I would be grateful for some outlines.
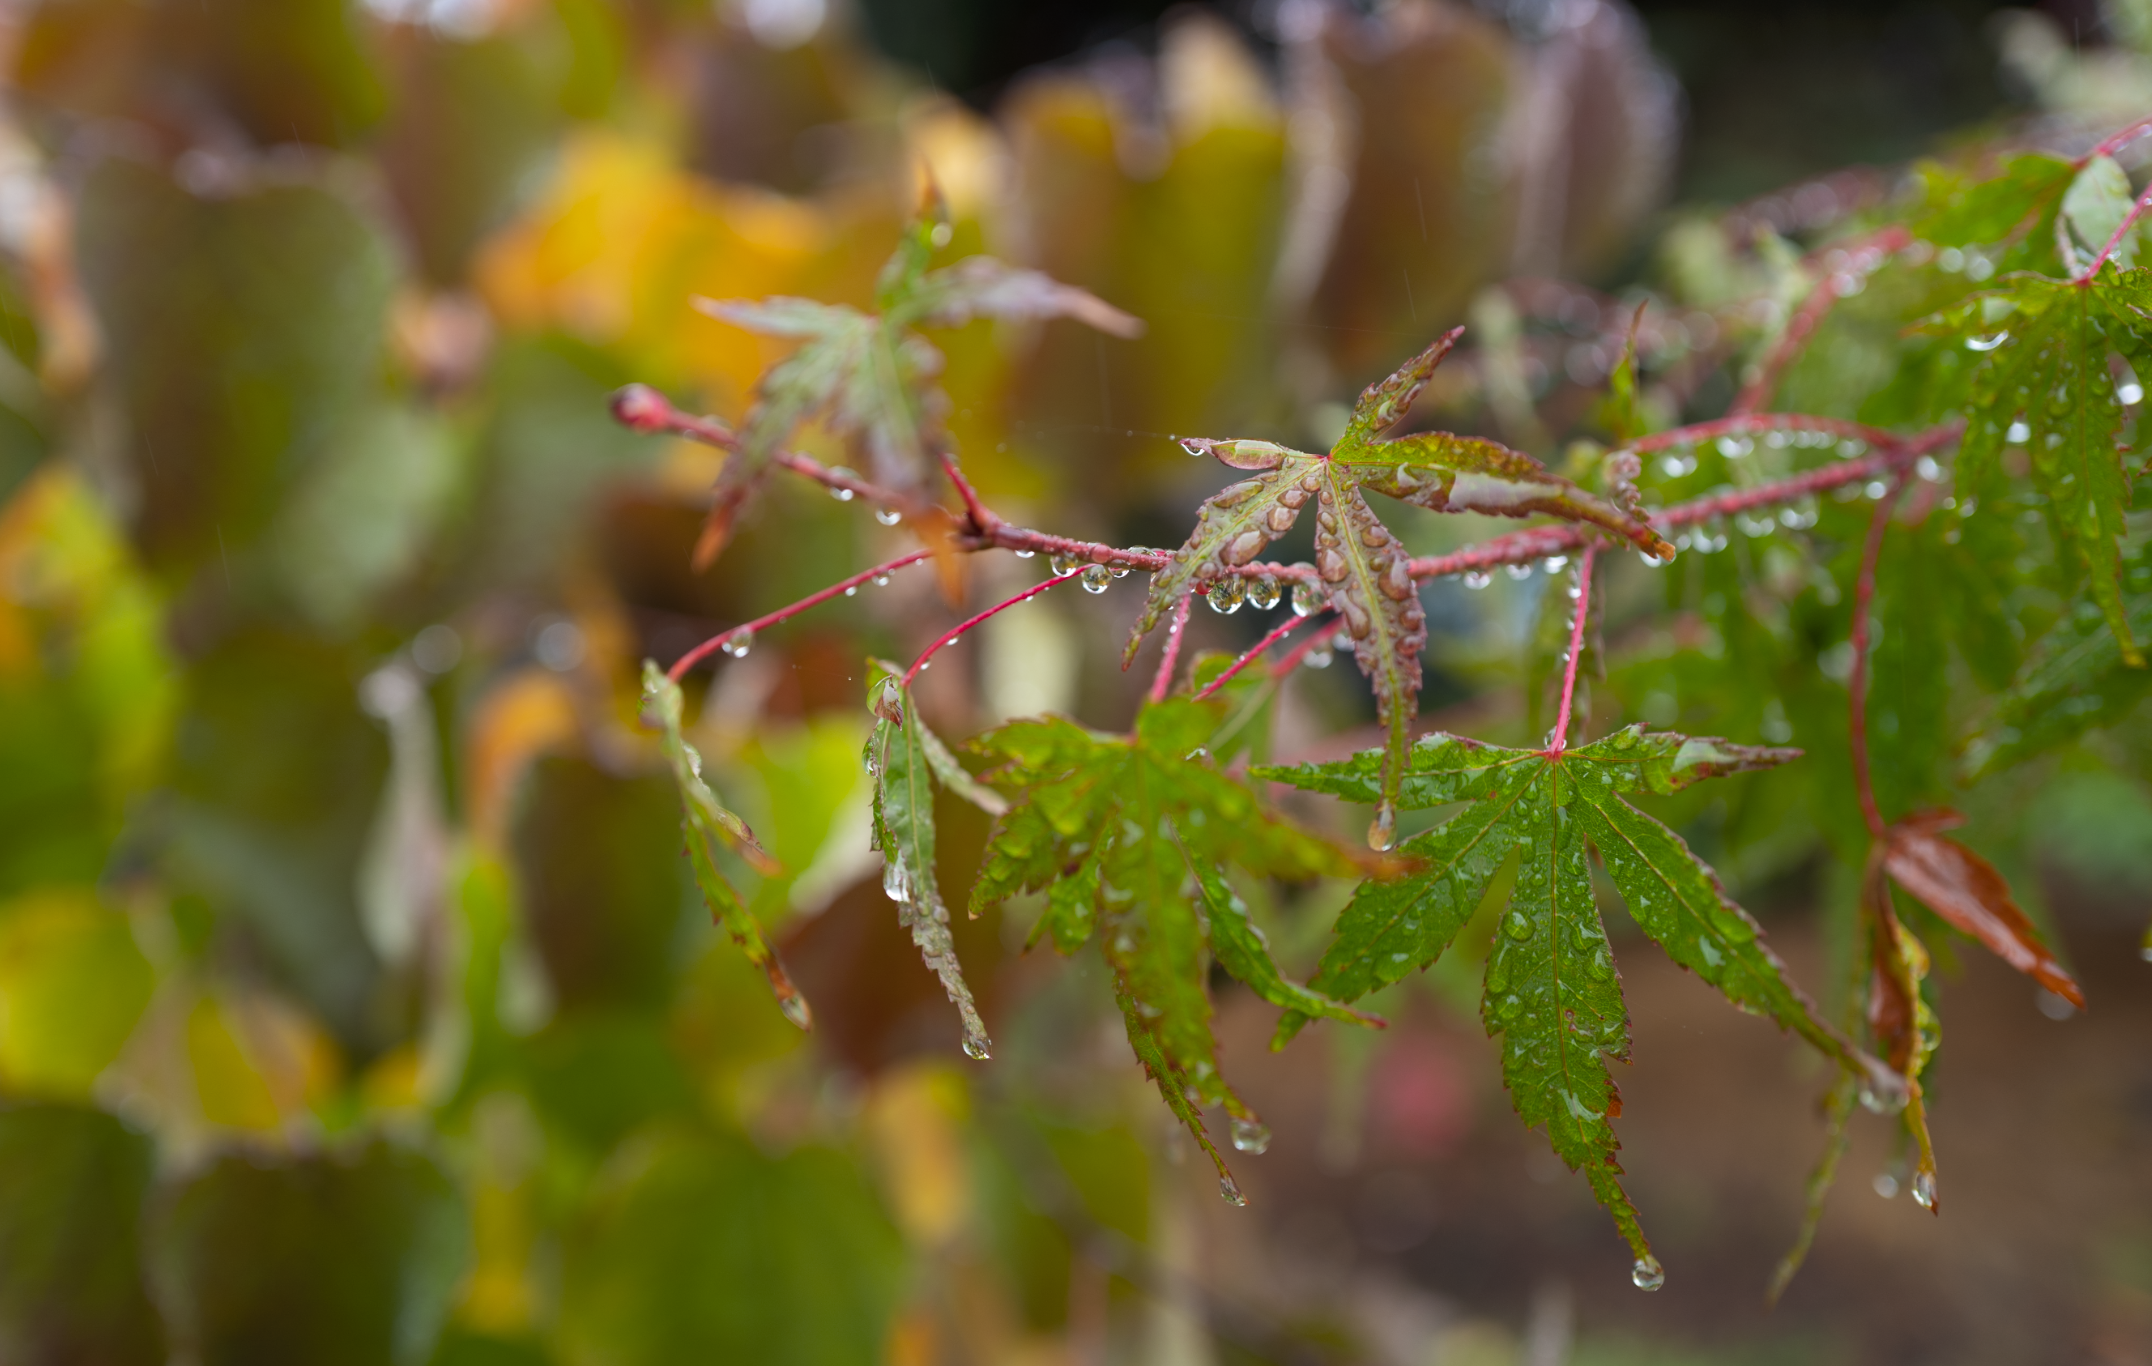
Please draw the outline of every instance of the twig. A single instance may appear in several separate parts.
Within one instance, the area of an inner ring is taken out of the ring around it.
[[[1161,703],[1168,693],[1193,602],[1193,594],[1182,595],[1175,609],[1170,623],[1159,666],[1147,694],[1148,701],[1153,704]]]
[[[948,452],[944,451],[938,456],[945,475],[958,493],[969,515],[975,530],[983,534],[1000,523],[1001,519],[983,504],[976,491],[961,472],[954,459]]]
[[[1328,637],[1322,630],[1307,637],[1271,667],[1270,674],[1273,679],[1282,679],[1298,668],[1305,657],[1323,644]],[[1309,619],[1327,627],[1335,615],[1327,611]]]
[[[1871,607],[1880,552],[1893,509],[1905,485],[1902,475],[1892,483],[1874,509],[1856,582],[1851,631],[1852,665],[1849,681],[1849,733],[1857,795],[1865,823],[1875,839],[1884,839],[1887,830],[1873,793],[1865,720],[1868,679],[1867,655],[1869,646]]]
[[[1559,757],[1566,749],[1575,685],[1582,654],[1591,598],[1592,573],[1598,548],[1595,543],[1584,548],[1577,570],[1578,594],[1555,729],[1547,752],[1550,757]]]
[[[744,632],[750,635],[780,623],[799,613],[875,579],[930,557],[933,551],[919,550],[886,562],[847,578],[778,610],[709,638],[682,656],[667,672],[673,682],[679,682],[689,670],[728,640]]]
[[[974,615],[935,640],[908,668],[901,681],[901,686],[908,688],[916,674],[928,664],[934,654],[969,630],[1002,611],[1035,597],[1053,587],[1078,577],[1079,571],[1071,571],[1067,573],[1054,575],[1023,591]]]
[[[1299,627],[1310,622],[1326,622],[1330,614],[1327,610],[1315,616],[1307,618],[1291,615],[1245,651],[1224,671],[1196,694],[1197,701],[1210,697],[1272,646]]]
[[[1841,296],[1840,282],[1873,272],[1888,256],[1912,240],[1905,227],[1893,225],[1854,243],[1832,247],[1830,252],[1844,255],[1840,267],[1826,272],[1814,285],[1755,378],[1740,392],[1729,412],[1735,416],[1746,416],[1757,412],[1770,399],[1784,373],[1803,350],[1819,324]]]

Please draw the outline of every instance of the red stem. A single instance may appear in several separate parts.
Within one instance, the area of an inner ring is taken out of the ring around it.
[[[1274,665],[1269,672],[1274,679],[1282,679],[1298,668],[1306,656],[1321,646],[1328,637],[1324,631],[1318,631],[1305,638]],[[1323,613],[1308,619],[1327,627],[1334,618],[1334,614],[1326,609]]]
[[[1152,705],[1162,702],[1167,695],[1194,599],[1191,593],[1182,597],[1176,606],[1168,631],[1160,664],[1148,691],[1147,698]]]
[[[1823,274],[1792,318],[1781,338],[1753,381],[1739,395],[1729,411],[1734,416],[1747,416],[1762,408],[1774,392],[1784,372],[1805,347],[1817,326],[1840,298],[1838,286],[1840,279],[1873,272],[1888,255],[1910,242],[1910,234],[1903,227],[1894,225],[1849,245],[1840,245],[1830,250],[1845,257],[1840,266]]]
[[[1296,614],[1288,617],[1237,658],[1228,668],[1195,695],[1198,701],[1210,697],[1241,672],[1258,657],[1293,631],[1308,622],[1325,620],[1329,614],[1327,610],[1314,617],[1302,618]]]
[[[1551,757],[1559,757],[1566,749],[1576,681],[1582,655],[1591,597],[1592,574],[1598,547],[1593,544],[1584,548],[1577,570],[1578,596],[1563,678],[1562,690],[1554,735],[1547,753]]]
[[[1855,586],[1851,636],[1853,656],[1849,683],[1849,729],[1856,791],[1864,820],[1873,837],[1883,839],[1887,830],[1874,796],[1864,714],[1868,688],[1868,659],[1871,607],[1880,552],[1893,509],[1905,485],[1902,474],[1887,490],[1873,513]]]
[[[1891,447],[1906,444],[1908,437],[1857,422],[1800,414],[1768,413],[1738,414],[1673,429],[1641,438],[1625,447],[1641,454],[1680,445],[1697,444],[1720,436],[1758,434],[1773,431],[1820,431],[1841,437],[1862,440],[1875,447]]]
[[[976,531],[986,533],[1002,520],[983,504],[976,491],[961,472],[953,456],[945,451],[940,454],[941,467],[965,506]]]
[[[984,610],[956,626],[934,641],[912,664],[903,676],[900,686],[909,688],[914,677],[940,649],[956,640],[964,633],[1000,612],[1030,599],[1061,583],[1069,581],[1079,576],[1079,570],[1052,576],[1014,596]]]
[[[2134,201],[2130,210],[2090,265],[2072,279],[2072,283],[2081,287],[2087,285],[2098,273],[2139,219],[2152,204],[2152,186]]]
[[[2075,163],[2080,168],[2100,156],[2111,156],[2121,148],[2148,132],[2152,132],[2152,117],[2138,121],[2125,127],[2098,144]]]
[[[742,631],[752,634],[785,621],[789,618],[871,580],[929,557],[934,552],[920,549],[856,574],[778,610],[709,638],[682,656],[668,671],[668,677],[677,683],[696,664],[722,645],[725,640]]]

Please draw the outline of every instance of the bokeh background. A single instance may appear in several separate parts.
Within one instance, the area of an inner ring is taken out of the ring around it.
[[[2105,757],[2041,770],[2008,822],[2019,888],[2046,907],[2095,1004],[2058,1022],[2023,980],[1981,957],[1952,968],[1938,1118],[1949,1213],[1936,1221],[1898,1197],[1880,1131],[1861,1130],[1808,1269],[1774,1313],[1760,1291],[1796,1223],[1824,1078],[1771,1029],[1645,953],[1623,958],[1637,1030],[1622,1153],[1671,1277],[1648,1298],[1588,1191],[1514,1122],[1472,1008],[1470,955],[1381,1002],[1396,1024],[1380,1041],[1321,1027],[1272,1056],[1267,1008],[1221,990],[1227,1062],[1277,1140],[1235,1164],[1252,1206],[1230,1209],[1133,1064],[1096,965],[1023,953],[1024,907],[957,926],[999,1048],[988,1066],[961,1057],[954,1018],[883,898],[867,840],[862,659],[910,653],[953,618],[924,575],[832,603],[693,678],[696,742],[787,872],[745,885],[817,1015],[802,1036],[698,908],[653,739],[636,725],[636,669],[906,546],[857,507],[778,485],[710,574],[687,569],[715,456],[618,429],[605,399],[633,380],[735,420],[779,347],[694,313],[688,299],[790,293],[861,304],[928,167],[949,201],[956,243],[1046,269],[1147,320],[1143,339],[983,323],[941,336],[962,462],[1005,514],[1067,534],[1171,545],[1217,477],[1176,450],[1174,432],[1324,440],[1357,387],[1459,321],[1483,347],[1429,403],[1550,458],[1591,411],[1639,281],[1674,301],[1671,347],[1704,350],[1770,276],[1755,231],[1791,242],[1886,192],[1910,157],[1999,141],[2062,146],[2152,111],[2151,11],[2135,0],[2005,10],[1971,0],[1723,5],[1572,0],[1060,4],[954,0],[11,0],[0,9],[0,1359],[3,1363],[703,1363],[1674,1363],[2152,1363],[2152,969],[2134,951],[2152,875],[2144,718]],[[1042,708],[1121,726],[1134,701],[1114,663],[1135,592],[1012,611],[945,659],[921,702],[951,738]],[[1496,737],[1529,724],[1519,686],[1536,597],[1502,582],[1490,594],[1436,596],[1427,707]],[[1720,839],[1738,889],[1812,986],[1846,885],[1799,810]],[[1280,753],[1340,743],[1372,714],[1341,667],[1299,677],[1278,704]],[[1342,888],[1263,908],[1282,958],[1304,971]],[[985,826],[958,806],[943,810],[944,885],[966,886]],[[1037,572],[1005,558],[975,566],[980,602]],[[1262,625],[1201,614],[1198,643],[1231,648]],[[1430,519],[1406,524],[1418,550],[1468,534]]]

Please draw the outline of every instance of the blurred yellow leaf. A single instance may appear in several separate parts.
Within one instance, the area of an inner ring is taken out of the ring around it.
[[[946,1244],[962,1230],[970,1217],[972,1205],[964,1132],[969,1113],[969,1097],[963,1077],[947,1064],[926,1063],[891,1072],[880,1079],[867,1106],[866,1123],[878,1153],[892,1210],[911,1243],[931,1247]]]
[[[100,903],[89,888],[39,890],[0,907],[0,1081],[10,1091],[71,1098],[87,1097],[96,1078],[118,1056],[146,1006],[154,986],[153,969],[135,942],[125,914]]]
[[[465,769],[468,787],[466,798],[472,830],[482,848],[498,851],[506,834],[515,787],[534,758],[572,743],[580,732],[574,701],[565,682],[557,675],[534,667],[511,676],[485,696],[469,726]]]
[[[300,1118],[332,1089],[337,1070],[336,1048],[321,1027],[303,1012],[265,995],[227,992],[199,996],[185,1018],[185,1043],[202,1118],[213,1125],[266,1134],[280,1132],[287,1122]]]

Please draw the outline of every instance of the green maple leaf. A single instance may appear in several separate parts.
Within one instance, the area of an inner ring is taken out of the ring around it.
[[[1047,904],[1035,935],[1050,933],[1061,952],[1072,953],[1096,936],[1113,978],[1132,1047],[1169,1105],[1216,1163],[1226,1195],[1238,1199],[1229,1170],[1206,1132],[1200,1110],[1221,1105],[1233,1119],[1236,1145],[1259,1148],[1260,1123],[1226,1083],[1218,1070],[1207,977],[1211,957],[1267,1000],[1295,1012],[1368,1022],[1372,1020],[1282,978],[1241,902],[1217,871],[1228,862],[1258,874],[1296,879],[1354,873],[1355,865],[1334,846],[1266,813],[1247,786],[1219,770],[1205,749],[1227,710],[1220,703],[1177,699],[1145,707],[1130,735],[1100,734],[1053,715],[1013,722],[977,738],[972,747],[1000,762],[988,778],[1023,791],[995,825],[971,899],[974,910],[1024,892],[1045,891]]]
[[[783,1013],[803,1030],[811,1027],[811,1011],[805,999],[789,979],[754,916],[718,867],[714,853],[720,846],[740,856],[759,872],[772,875],[779,870],[744,821],[721,804],[703,777],[701,756],[683,736],[684,699],[680,687],[651,661],[644,662],[644,716],[656,721],[683,806],[683,840],[697,886],[716,922],[751,961],[764,972]]]
[[[2142,666],[2122,588],[2122,552],[2131,495],[2126,445],[2119,441],[2124,415],[2109,359],[2119,353],[2144,377],[2152,371],[2152,269],[2106,270],[2080,283],[2027,274],[2009,277],[2001,288],[1979,295],[1923,324],[1923,329],[1959,340],[1979,357],[1963,381],[1967,426],[1960,453],[1961,471],[1974,491],[1998,487],[2006,445],[2023,442],[2033,479],[2048,502],[2051,525],[2087,573],[2088,588],[2131,667]]]
[[[1146,602],[1124,656],[1131,661],[1142,639],[1184,595],[1205,590],[1229,572],[1254,561],[1267,546],[1291,530],[1306,505],[1316,505],[1315,566],[1325,601],[1341,618],[1354,644],[1355,661],[1370,681],[1388,737],[1393,773],[1377,806],[1389,813],[1417,708],[1427,627],[1405,547],[1381,522],[1362,494],[1367,489],[1431,510],[1514,516],[1548,515],[1597,526],[1659,557],[1674,553],[1648,524],[1552,473],[1530,457],[1490,441],[1441,433],[1417,433],[1386,440],[1381,436],[1403,418],[1461,332],[1460,328],[1445,335],[1389,377],[1364,390],[1344,434],[1328,454],[1305,453],[1266,441],[1189,438],[1182,445],[1254,474],[1205,501],[1190,537],[1152,579]],[[1371,842],[1386,844],[1386,823],[1380,814]]]
[[[1768,1015],[1833,1057],[1873,1075],[1879,1068],[1822,1021],[1760,938],[1760,930],[1674,832],[1623,800],[1629,793],[1672,793],[1703,778],[1785,762],[1800,751],[1741,746],[1633,728],[1560,754],[1499,748],[1443,733],[1415,744],[1397,796],[1402,806],[1422,808],[1470,803],[1445,823],[1403,843],[1418,868],[1400,880],[1363,882],[1342,916],[1309,989],[1346,1002],[1435,962],[1472,917],[1498,868],[1515,853],[1520,868],[1487,963],[1482,1015],[1489,1033],[1503,1035],[1503,1072],[1516,1109],[1527,1125],[1544,1125],[1553,1148],[1573,1169],[1581,1168],[1641,1262],[1651,1258],[1635,1209],[1622,1187],[1612,1120],[1621,1102],[1603,1058],[1627,1059],[1629,1038],[1619,979],[1592,890],[1587,846],[1596,848],[1637,924],[1677,962],[1712,984],[1742,1009]],[[1256,768],[1254,775],[1364,803],[1380,799],[1386,755],[1372,750],[1332,764]],[[1278,1047],[1307,1021],[1291,1011],[1280,1021]]]
[[[924,489],[936,458],[946,452],[946,396],[936,383],[942,367],[941,352],[914,329],[957,326],[979,317],[1017,319],[1068,316],[1120,337],[1140,335],[1142,323],[1082,290],[987,257],[973,257],[941,270],[926,269],[936,243],[946,239],[946,220],[937,198],[907,229],[877,282],[874,313],[782,295],[755,302],[696,299],[697,308],[712,317],[761,334],[799,340],[802,345],[758,381],[756,401],[720,474],[709,526],[696,557],[707,562],[729,535],[730,525],[776,452],[800,423],[819,414],[832,431],[852,442],[875,483],[904,493]]]
[[[897,665],[874,661],[884,678],[870,687],[877,719],[866,746],[866,762],[874,778],[872,839],[885,858],[884,891],[900,908],[900,917],[928,967],[941,982],[962,1021],[965,1053],[978,1060],[988,1057],[992,1046],[955,952],[947,908],[940,893],[936,871],[934,794],[937,783],[997,816],[1007,813],[1007,802],[972,778],[922,722]]]

